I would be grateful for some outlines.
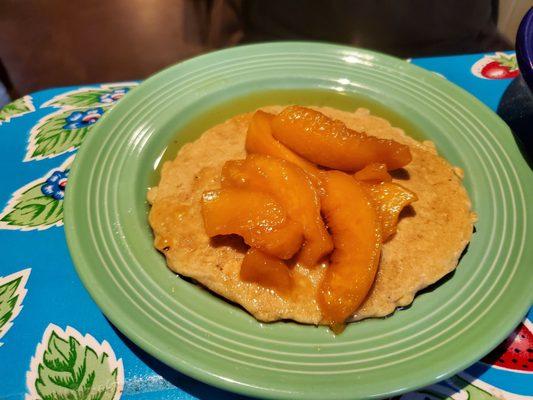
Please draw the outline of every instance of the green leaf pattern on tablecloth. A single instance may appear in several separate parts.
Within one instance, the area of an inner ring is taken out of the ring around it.
[[[124,373],[121,359],[117,360],[111,346],[105,341],[99,343],[95,338],[88,334],[83,336],[75,329],[68,327],[64,331],[54,324],[50,324],[44,333],[42,341],[37,347],[35,355],[32,359],[27,378],[28,393],[25,399],[56,400],[118,400],[121,396],[124,383]]]
[[[25,96],[5,105],[1,110],[0,108],[0,125],[8,122],[13,118],[18,117],[35,110],[32,100],[31,96]]]
[[[135,82],[123,82],[125,83],[99,85],[101,87],[85,87],[64,93],[54,97],[48,101],[43,103],[42,107],[78,108],[104,106],[113,105],[122,98],[124,94],[138,84]]]
[[[469,375],[465,370],[447,380],[452,386],[459,387],[464,386],[469,393],[472,400],[492,400],[496,399],[509,400],[531,400],[533,396],[527,396],[509,392],[492,385],[476,377]]]
[[[25,269],[4,277],[0,277],[0,339],[4,336],[13,325],[13,321],[21,311],[22,307],[22,302],[26,294],[26,285],[31,269]]]
[[[469,380],[464,380],[458,376],[454,376],[446,381],[448,384],[457,390],[462,390],[468,392],[468,400],[493,400],[498,398],[487,392],[481,388],[475,385],[476,382]]]
[[[43,185],[52,174],[57,171],[68,172],[70,166],[75,156],[71,156],[60,166],[50,171],[44,176],[29,183],[16,191],[0,215],[0,229],[19,230],[41,230],[56,226],[62,225],[63,209],[63,200],[44,194],[42,190]]]
[[[105,111],[110,108],[99,107],[95,109],[63,109],[48,115],[40,120],[31,130],[27,152],[24,161],[38,160],[46,158],[51,158],[77,149],[81,144],[93,126]],[[96,121],[88,123],[73,123],[68,120],[77,114],[86,114],[90,111],[94,113]]]
[[[64,153],[76,150],[81,144],[92,127],[99,119],[103,113],[111,108],[129,91],[138,84],[134,82],[127,82],[115,84],[105,84],[98,87],[86,87],[67,92],[59,95],[42,104],[41,107],[59,107],[59,110],[44,117],[31,129],[27,150],[24,161],[38,160],[57,156]]]
[[[403,395],[395,398],[397,400],[493,400],[498,398],[476,386],[471,382],[463,379],[457,376],[456,376],[444,381]]]

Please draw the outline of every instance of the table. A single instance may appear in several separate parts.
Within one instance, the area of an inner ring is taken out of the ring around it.
[[[0,249],[2,256],[0,267],[0,362],[0,399],[63,399],[76,392],[81,400],[90,397],[82,391],[84,387],[108,387],[96,393],[98,399],[240,399],[245,398],[200,383],[166,366],[146,353],[121,334],[105,317],[92,300],[78,278],[68,252],[62,222],[64,188],[68,181],[69,167],[82,141],[102,115],[110,110],[138,82],[123,82],[79,87],[54,88],[30,94],[7,105],[0,112],[0,136],[4,144],[0,149]],[[518,399],[533,398],[533,307],[524,321],[503,345],[488,357],[455,376],[438,384],[403,395],[401,399]],[[495,111],[504,92],[517,72],[513,68],[514,54],[508,52],[415,59],[411,62],[439,74],[467,90]]]

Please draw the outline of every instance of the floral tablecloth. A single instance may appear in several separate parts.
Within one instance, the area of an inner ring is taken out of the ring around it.
[[[102,115],[107,112],[129,91],[135,89],[136,81],[49,89],[28,95],[5,106],[0,112],[0,224],[0,378],[0,399],[7,399],[180,399],[237,399],[242,397],[203,384],[173,370],[147,354],[122,335],[105,317],[92,300],[77,276],[67,249],[62,222],[64,190],[68,180],[69,169],[78,148]],[[505,399],[533,399],[533,308],[524,321],[504,343],[487,357],[456,376],[427,388],[403,395],[401,399],[487,399],[494,397]],[[518,73],[514,53],[498,53],[493,54],[414,59],[413,63],[438,73],[470,92],[495,110],[507,86]]]

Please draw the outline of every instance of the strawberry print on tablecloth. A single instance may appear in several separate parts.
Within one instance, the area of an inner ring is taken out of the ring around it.
[[[524,373],[531,373],[532,384],[533,386],[533,331],[532,333],[533,324],[527,319],[517,327],[510,336],[488,355],[481,360],[483,362],[493,366],[493,367],[516,371]]]
[[[475,76],[479,78],[492,80],[507,79],[513,79],[519,75],[519,71],[516,56],[515,54],[509,54],[498,52],[493,54],[487,55],[480,59],[471,67],[471,71]]]

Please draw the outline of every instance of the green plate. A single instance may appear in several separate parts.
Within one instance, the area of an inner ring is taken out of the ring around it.
[[[516,147],[510,130],[496,115],[469,94],[435,74],[392,57],[353,48],[313,43],[279,43],[239,47],[208,54],[170,67],[139,85],[102,119],[81,148],[70,174],[65,207],[65,223],[69,248],[82,281],[108,318],[136,344],[168,365],[209,384],[249,395],[273,398],[339,399],[344,398],[377,398],[405,392],[445,378],[475,362],[504,339],[523,316],[532,301],[533,288],[531,279],[533,206],[533,176]],[[147,222],[148,205],[145,199],[147,187],[157,181],[157,166],[162,157],[173,157],[180,144],[195,138],[203,129],[232,115],[272,102],[329,105],[344,108],[366,105],[418,137],[432,139],[446,158],[466,171],[465,183],[479,218],[471,244],[452,278],[418,296],[412,306],[389,317],[351,324],[341,336],[334,336],[328,329],[285,322],[264,325],[237,307],[180,278],[167,269],[163,257],[153,248],[151,231]]]

